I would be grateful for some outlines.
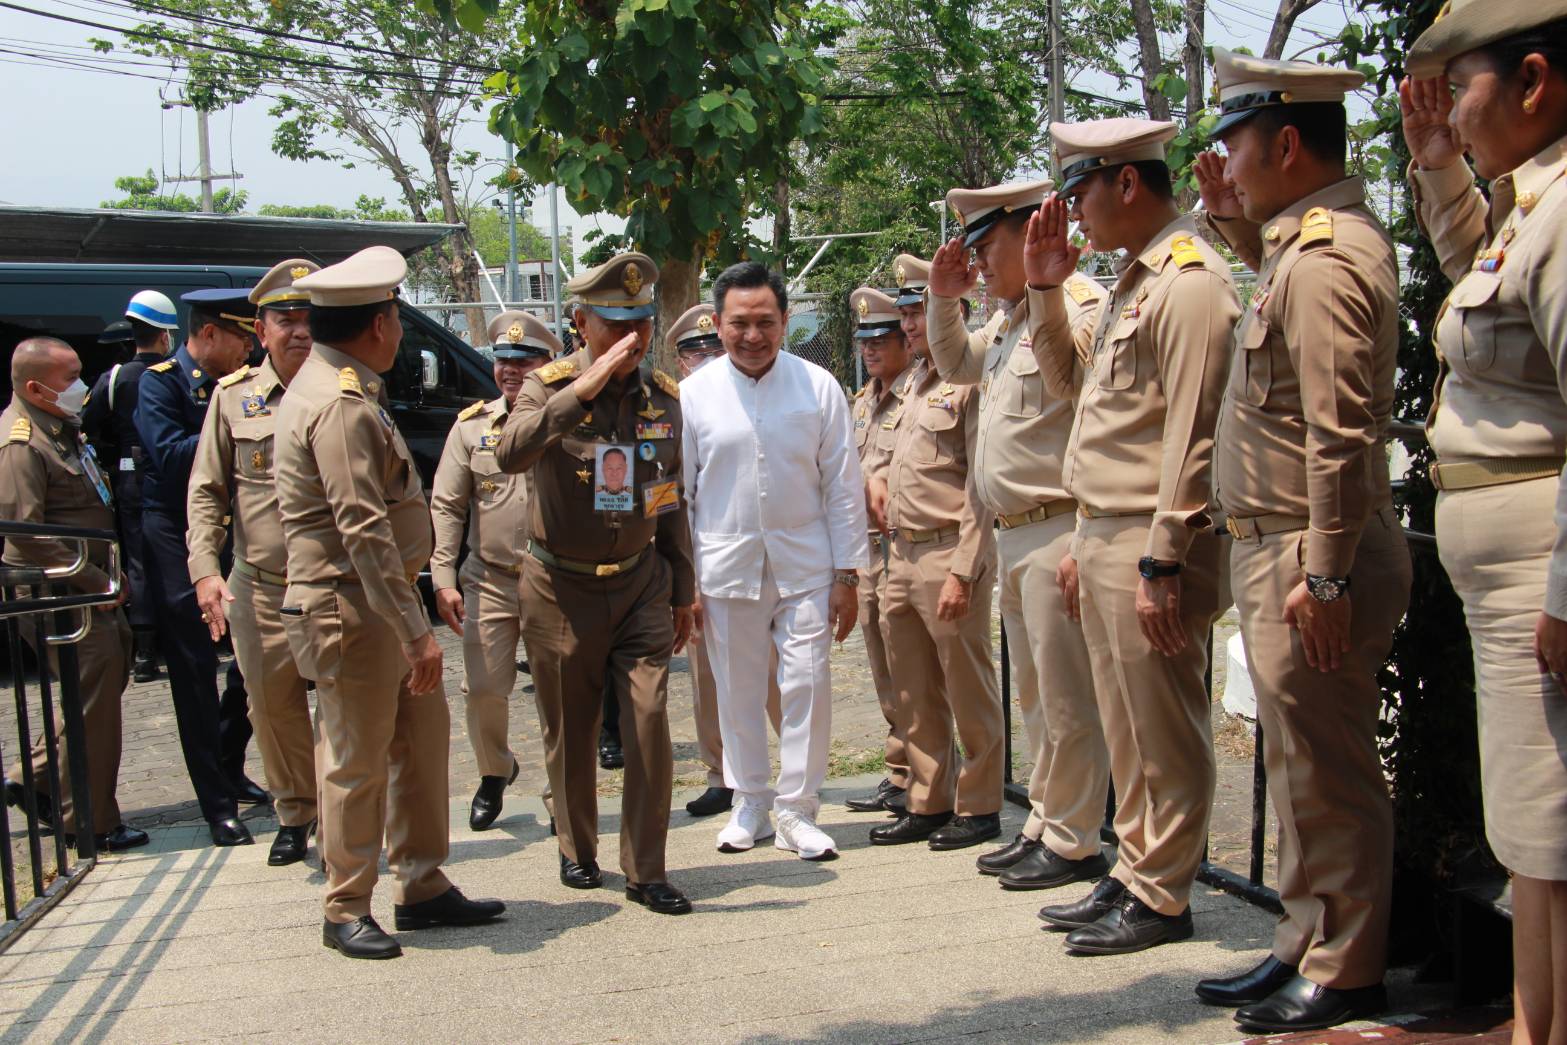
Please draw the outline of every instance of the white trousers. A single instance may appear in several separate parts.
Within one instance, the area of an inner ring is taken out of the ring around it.
[[[815,817],[819,809],[819,791],[826,779],[831,731],[831,702],[829,604],[830,586],[787,597],[780,596],[769,564],[764,565],[760,599],[704,597],[705,641],[716,681],[725,784],[739,793],[772,804],[775,810],[794,809]],[[777,655],[776,678],[780,704],[780,768],[776,786],[769,787],[771,765],[768,742],[768,676],[774,649]]]

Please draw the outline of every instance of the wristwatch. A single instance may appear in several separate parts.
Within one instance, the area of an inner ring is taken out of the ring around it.
[[[1138,569],[1140,576],[1146,579],[1152,579],[1165,578],[1178,575],[1181,571],[1182,565],[1178,562],[1167,562],[1146,556],[1138,560]]]
[[[1306,574],[1306,584],[1310,595],[1319,602],[1326,603],[1332,602],[1338,599],[1346,593],[1350,585],[1350,580],[1349,576],[1339,577],[1334,577]]]
[[[860,581],[860,577],[857,571],[840,571],[835,573],[834,579],[836,583],[844,585],[852,588],[858,586]]]

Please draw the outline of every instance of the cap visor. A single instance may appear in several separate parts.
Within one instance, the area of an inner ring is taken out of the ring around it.
[[[1231,112],[1223,115],[1208,134],[1209,140],[1218,140],[1228,131],[1256,114],[1264,107],[1256,107]]]
[[[630,307],[614,307],[590,305],[588,307],[603,319],[614,321],[638,320],[652,317],[655,313],[656,309],[654,304],[650,303],[645,305]]]
[[[854,336],[855,340],[869,340],[896,333],[901,329],[900,325],[885,325],[881,326],[856,329]]]
[[[895,305],[899,308],[914,305],[922,305],[924,300],[923,294],[905,294],[895,298]]]
[[[307,299],[292,299],[274,302],[261,303],[257,305],[257,310],[294,311],[310,309],[310,303]]]
[[[548,358],[550,353],[542,349],[528,348],[520,349],[510,345],[503,346],[492,346],[492,356],[498,360],[525,360],[535,358]]]

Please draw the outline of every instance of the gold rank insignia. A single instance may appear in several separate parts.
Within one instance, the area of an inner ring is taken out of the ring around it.
[[[1279,228],[1275,225],[1268,228],[1263,234],[1264,239],[1270,243],[1277,243],[1281,234]]]
[[[264,465],[264,455],[260,448],[252,451],[250,461],[252,469],[261,469]]]
[[[25,443],[31,440],[32,426],[30,419],[23,417],[18,417],[14,421],[9,434],[9,443]]]
[[[638,266],[633,263],[627,265],[624,271],[621,284],[629,296],[636,297],[644,284],[644,278]]]
[[[575,377],[577,370],[575,362],[569,358],[552,361],[539,369],[534,373],[543,383],[548,384],[570,377]]]
[[[168,359],[148,367],[149,372],[165,373],[171,370],[175,365],[176,361],[173,359]]]
[[[245,378],[251,372],[249,365],[242,365],[239,369],[224,377],[218,380],[219,387],[229,387]]]
[[[1086,280],[1078,279],[1071,279],[1065,286],[1076,305],[1083,305],[1093,298],[1093,293]]]
[[[310,269],[305,266],[295,266],[288,271],[291,279],[296,280],[301,279],[310,274]]]
[[[340,391],[351,392],[358,395],[363,395],[363,390],[356,370],[350,366],[345,366],[339,370],[338,377]]]
[[[1184,269],[1203,265],[1205,260],[1190,236],[1183,235],[1175,237],[1171,242],[1171,257],[1178,267]]]
[[[645,408],[637,412],[637,416],[649,421],[653,421],[664,415],[666,411],[662,409],[654,407],[649,403]]]
[[[678,382],[668,374],[660,370],[654,370],[653,375],[654,383],[664,392],[675,399],[679,399],[680,392]]]
[[[1302,219],[1299,240],[1301,247],[1317,243],[1332,243],[1334,234],[1333,227],[1333,211],[1323,207],[1313,207],[1305,213]]]
[[[457,421],[464,421],[478,414],[484,408],[484,401],[480,400],[473,403],[463,409],[457,416]]]
[[[576,471],[576,476],[580,484],[587,485],[590,480],[590,469],[584,468]]]

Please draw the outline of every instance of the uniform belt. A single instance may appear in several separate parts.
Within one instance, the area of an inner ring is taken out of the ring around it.
[[[1143,516],[1153,516],[1153,512],[1149,510],[1115,511],[1104,511],[1093,509],[1083,505],[1078,505],[1078,511],[1085,519],[1121,518]]]
[[[479,562],[487,568],[495,570],[514,577],[520,575],[520,567],[505,565],[493,562],[475,553],[473,557]]]
[[[1563,458],[1532,457],[1528,458],[1495,458],[1477,461],[1457,462],[1437,462],[1430,465],[1429,473],[1432,484],[1438,491],[1456,491],[1552,477],[1560,475],[1564,464]]]
[[[1042,504],[1023,512],[1012,514],[998,514],[997,521],[1002,529],[1011,529],[1030,524],[1047,520],[1079,509],[1078,503],[1072,499],[1065,499]]]
[[[233,565],[234,571],[254,580],[276,586],[286,586],[288,582],[286,575],[264,570],[244,560],[235,558]]]
[[[640,550],[627,558],[616,562],[596,563],[567,559],[558,556],[553,553],[536,541],[529,541],[529,552],[540,562],[548,566],[579,574],[604,578],[613,577],[634,567],[645,553],[646,549]]]
[[[1236,540],[1248,540],[1257,541],[1264,537],[1280,533],[1303,530],[1309,526],[1309,518],[1275,514],[1269,514],[1260,516],[1246,517],[1226,517],[1224,529]]]
[[[901,537],[915,544],[920,544],[934,542],[957,536],[961,530],[956,524],[935,529],[923,530],[903,528],[897,528],[894,532],[895,536]]]

